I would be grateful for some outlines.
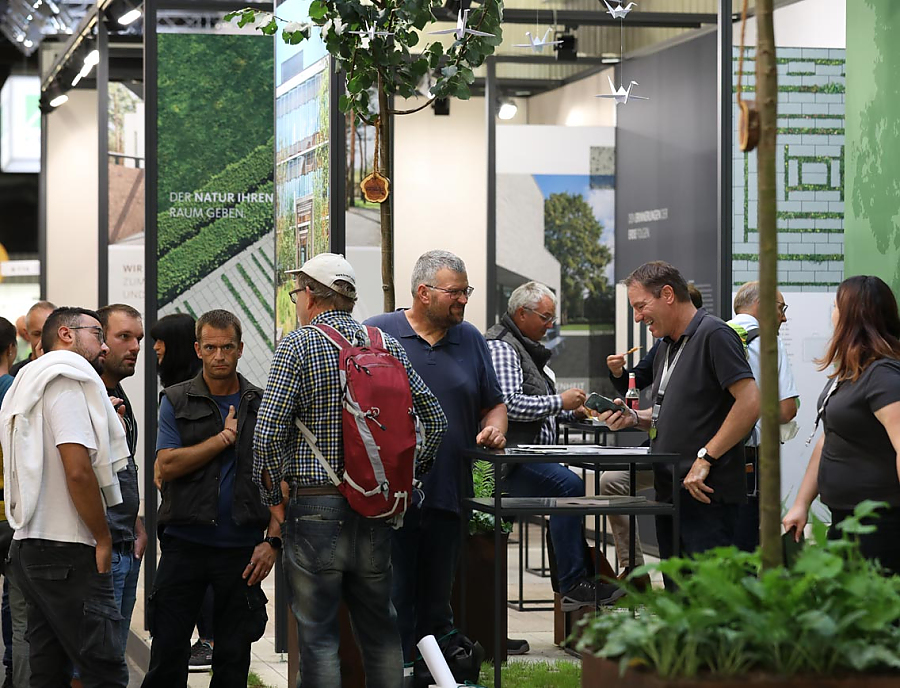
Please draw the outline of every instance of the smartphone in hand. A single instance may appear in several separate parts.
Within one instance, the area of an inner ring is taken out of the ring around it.
[[[613,401],[597,393],[591,393],[587,398],[584,404],[585,407],[599,413],[610,411],[616,412],[626,410],[624,406],[617,404]]]

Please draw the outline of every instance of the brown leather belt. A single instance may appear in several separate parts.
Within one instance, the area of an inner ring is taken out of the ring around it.
[[[758,460],[758,447],[744,446],[746,466],[745,464],[745,473],[755,473],[755,467]]]
[[[331,485],[309,486],[304,486],[292,485],[290,489],[290,496],[292,499],[306,496],[340,496],[341,494],[337,487]]]

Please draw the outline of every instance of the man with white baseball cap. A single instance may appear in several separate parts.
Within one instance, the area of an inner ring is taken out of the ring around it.
[[[284,274],[295,275],[303,274],[339,294],[355,301],[356,297],[356,281],[355,272],[353,268],[343,255],[328,253],[320,253],[306,261],[299,269],[287,270]],[[297,301],[292,296],[292,300]]]
[[[302,688],[336,688],[341,686],[338,611],[341,599],[347,604],[363,660],[367,687],[399,688],[403,678],[401,645],[396,613],[391,601],[391,526],[383,519],[368,519],[353,511],[294,424],[298,418],[314,437],[319,451],[336,475],[343,474],[342,395],[338,356],[332,342],[316,327],[300,327],[282,338],[275,353],[257,421],[254,448],[253,479],[278,523],[284,523],[283,565],[292,593],[292,609],[298,621]],[[298,282],[291,294],[300,324],[330,326],[350,342],[362,340],[363,328],[351,315],[357,296],[354,268],[341,256],[325,252],[307,260],[299,270],[288,271]],[[386,332],[382,334],[384,347],[403,364],[408,375],[414,411],[424,426],[425,440],[416,464],[416,475],[429,469],[448,423],[438,401],[412,367],[402,346]],[[288,499],[282,497],[281,482],[288,483]]]

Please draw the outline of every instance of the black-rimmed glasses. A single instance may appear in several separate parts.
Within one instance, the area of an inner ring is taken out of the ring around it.
[[[458,299],[464,296],[468,299],[474,291],[474,287],[469,286],[462,289],[452,289],[440,287],[428,284],[423,284],[428,288],[444,292],[453,298]]]
[[[104,344],[105,342],[103,331],[102,327],[98,326],[74,326],[67,329],[74,330],[78,330],[83,329],[92,330],[97,339],[100,344]]]
[[[297,301],[297,294],[301,292],[305,291],[305,288],[299,288],[289,292],[289,296],[292,303],[296,305]]]

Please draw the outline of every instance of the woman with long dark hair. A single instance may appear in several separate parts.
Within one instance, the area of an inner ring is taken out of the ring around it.
[[[164,316],[150,328],[150,335],[154,342],[153,348],[157,355],[158,371],[161,384],[164,388],[195,377],[200,371],[202,364],[196,353],[194,346],[196,340],[194,319],[190,314],[181,313]]]
[[[822,423],[824,431],[813,452],[796,499],[783,521],[786,530],[794,529],[797,540],[806,523],[809,507],[817,495],[832,512],[832,536],[836,535],[836,525],[849,515],[860,502],[870,499],[889,503],[871,522],[877,527],[875,532],[859,536],[864,557],[878,559],[889,572],[900,573],[900,412],[900,317],[896,299],[886,283],[874,276],[856,276],[844,280],[838,288],[832,319],[834,331],[824,356],[816,361],[820,370],[834,366],[817,405],[817,421]]]
[[[190,314],[180,313],[165,316],[156,322],[150,329],[150,336],[154,341],[153,348],[157,355],[158,373],[163,388],[185,381],[194,377],[201,371],[202,365],[194,346],[196,339],[194,318]],[[213,616],[213,593],[211,585],[206,592],[197,621],[198,639],[191,648],[188,670],[195,671],[211,669],[214,639]],[[156,472],[157,488],[161,485],[161,477]]]

